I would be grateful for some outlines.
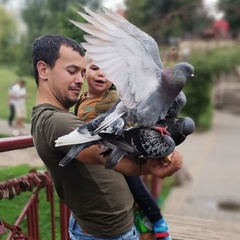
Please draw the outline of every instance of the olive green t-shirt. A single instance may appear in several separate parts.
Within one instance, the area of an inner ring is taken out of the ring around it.
[[[60,198],[72,211],[76,217],[77,221],[85,232],[98,237],[114,237],[125,233],[130,230],[134,223],[133,210],[134,201],[131,193],[123,175],[113,170],[106,169],[101,165],[91,165],[85,164],[75,159],[65,167],[59,166],[59,162],[73,146],[55,147],[55,140],[61,136],[69,133],[84,123],[81,120],[72,114],[65,112],[58,108],[49,104],[41,104],[33,108],[31,132],[37,151],[47,168],[54,184],[56,190]]]

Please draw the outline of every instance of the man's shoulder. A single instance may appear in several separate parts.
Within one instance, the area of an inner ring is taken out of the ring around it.
[[[80,121],[77,117],[70,113],[64,111],[57,107],[50,104],[41,104],[34,107],[33,108],[32,115],[33,119],[35,117],[40,118],[38,117],[45,118],[50,121],[54,120],[55,121],[63,121],[63,122],[67,120],[75,120],[79,122]]]
[[[48,104],[43,104],[33,107],[31,125],[32,131],[31,129],[32,134],[33,134],[40,131],[42,135],[43,134],[49,135],[50,134],[52,135],[54,139],[57,139],[59,136],[67,134],[74,130],[83,124],[81,120],[72,114],[70,113],[65,112],[62,110],[52,105]]]

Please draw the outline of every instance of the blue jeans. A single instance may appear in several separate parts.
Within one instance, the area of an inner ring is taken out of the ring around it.
[[[83,233],[82,229],[81,228],[72,215],[71,214],[69,221],[69,231],[70,239],[73,240],[137,240],[139,239],[139,235],[134,225],[131,229],[131,230],[124,234],[117,237],[113,237],[107,238],[96,237],[92,235]]]

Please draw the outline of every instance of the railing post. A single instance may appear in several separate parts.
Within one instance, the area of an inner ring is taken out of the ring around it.
[[[69,208],[62,202],[60,200],[60,224],[61,228],[60,226],[61,236],[61,240],[67,240],[71,239],[69,237],[68,231],[67,231],[69,226],[69,222],[70,212]]]
[[[47,197],[47,201],[51,202],[50,203],[50,207],[51,223],[51,228],[52,236],[52,240],[55,240],[56,239],[56,235],[55,231],[56,227],[55,219],[54,200],[54,189],[52,183],[50,186],[49,184],[46,188]]]
[[[39,229],[39,224],[38,207],[38,196],[35,192],[32,199],[32,203],[28,212],[27,213],[27,219],[28,225],[27,223],[28,228],[28,232],[29,236],[33,238],[35,240],[40,240]]]

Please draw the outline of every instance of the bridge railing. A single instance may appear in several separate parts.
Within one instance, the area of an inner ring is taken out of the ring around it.
[[[54,189],[50,178],[47,171],[43,172],[33,170],[33,171],[23,176],[11,179],[4,182],[0,184],[0,199],[11,199],[18,195],[31,191],[32,193],[21,212],[17,219],[14,223],[9,223],[1,219],[1,210],[0,213],[0,240],[2,235],[8,234],[6,240],[15,239],[19,239],[40,240],[39,211],[39,193],[45,189],[46,193],[46,198],[49,203],[50,212],[51,232],[51,239],[56,240],[56,216],[54,204],[55,203],[54,196]],[[33,141],[31,136],[23,136],[19,137],[0,138],[0,152],[4,152],[14,150],[31,147],[33,147]],[[70,212],[66,205],[59,201],[60,221],[59,220],[60,227],[60,240],[69,240],[68,231],[68,221],[70,214]],[[24,220],[27,226],[25,231],[21,226]]]

